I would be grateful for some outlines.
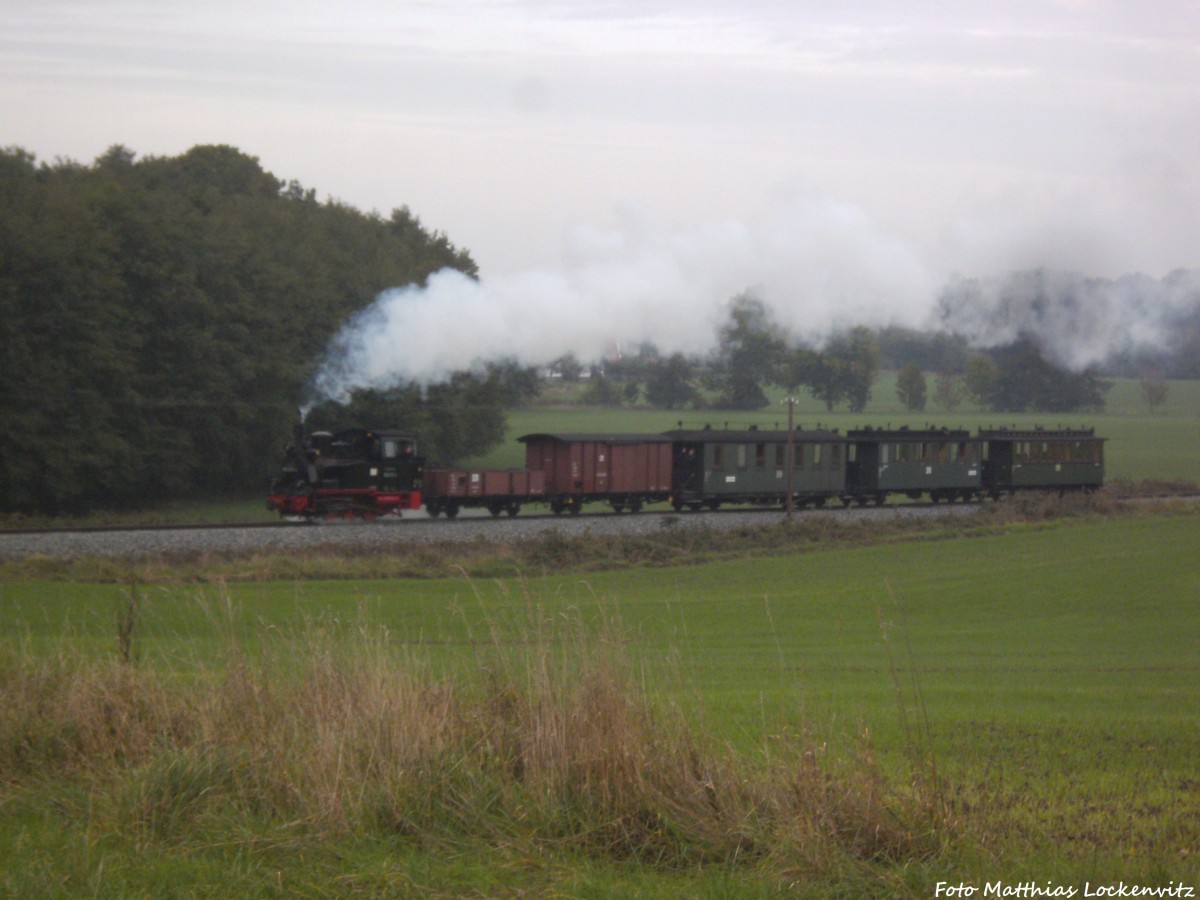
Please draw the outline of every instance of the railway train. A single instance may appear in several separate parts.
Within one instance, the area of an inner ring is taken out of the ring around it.
[[[373,518],[423,508],[430,516],[454,518],[463,508],[483,508],[495,516],[517,514],[524,505],[539,504],[556,514],[578,514],[586,503],[602,503],[616,512],[637,512],[647,504],[668,503],[677,511],[719,508],[723,505],[787,506],[789,496],[794,507],[883,503],[892,495],[941,502],[980,500],[1028,490],[1093,491],[1104,483],[1104,440],[1091,429],[1010,429],[886,428],[786,430],[711,428],[638,434],[532,433],[517,439],[525,445],[526,466],[519,469],[427,469],[413,434],[402,431],[360,429],[307,433],[298,425],[280,474],[273,483],[266,504],[282,516],[302,518]]]

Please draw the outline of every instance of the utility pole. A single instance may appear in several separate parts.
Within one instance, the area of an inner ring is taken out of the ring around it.
[[[793,518],[794,502],[794,455],[795,451],[794,434],[794,408],[796,400],[793,396],[789,396],[783,401],[788,407],[788,426],[785,458],[786,502],[785,500],[786,520],[790,522]]]

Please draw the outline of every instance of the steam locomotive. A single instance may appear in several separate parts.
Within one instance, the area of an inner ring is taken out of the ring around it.
[[[424,508],[429,515],[452,518],[465,508],[484,508],[493,515],[516,515],[525,504],[545,505],[555,514],[578,514],[586,503],[603,503],[616,512],[638,511],[650,503],[669,503],[676,511],[714,509],[726,504],[773,506],[822,507],[833,500],[848,505],[883,504],[891,495],[937,502],[971,501],[1029,490],[1092,491],[1104,483],[1104,440],[1090,429],[981,429],[974,433],[960,429],[861,428],[841,434],[837,430],[683,429],[656,434],[584,433],[534,433],[519,438],[527,452],[523,469],[426,469],[413,435],[404,431],[356,429],[307,433],[298,425],[280,473],[271,488],[266,505],[286,517],[367,519]]]
[[[268,508],[278,511],[283,517],[324,518],[369,518],[421,508],[425,460],[416,454],[416,441],[413,435],[403,431],[354,429],[334,433],[320,432],[307,433],[297,424],[280,473],[273,483],[267,501]]]

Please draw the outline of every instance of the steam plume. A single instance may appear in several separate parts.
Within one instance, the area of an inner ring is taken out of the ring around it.
[[[425,285],[384,290],[369,308],[346,324],[330,345],[315,381],[316,399],[344,399],[357,387],[383,388],[402,382],[434,383],[457,371],[506,357],[524,365],[542,365],[570,352],[584,362],[599,360],[612,345],[652,342],[663,352],[703,353],[713,347],[732,298],[746,291],[755,295],[794,336],[815,344],[838,328],[860,325],[941,328],[964,335],[976,347],[996,346],[1032,332],[1055,362],[1077,370],[1144,347],[1168,349],[1183,322],[1200,322],[1200,270],[1179,270],[1160,280],[1140,274],[1104,280],[1046,269],[987,280],[955,279],[941,287],[910,246],[878,229],[857,206],[804,195],[782,203],[758,222],[723,221],[671,232],[630,213],[614,228],[579,227],[570,236],[562,264],[479,281],[448,269],[434,274]]]
[[[943,326],[966,337],[972,345],[984,347],[1010,343],[1023,333],[1037,336],[1044,352],[1057,363],[1076,370],[1103,363],[1120,354],[1171,348],[1184,323],[1200,321],[1200,271],[1180,269],[1159,280],[1141,274],[1127,275],[1113,280],[1087,277],[1076,273],[1040,270],[987,280],[954,280],[944,290],[938,304]]]
[[[425,286],[385,290],[368,309],[348,323],[331,344],[315,384],[320,397],[342,399],[355,387],[384,387],[403,381],[436,382],[450,373],[490,360],[513,357],[523,365],[540,365],[571,352],[584,361],[601,359],[606,346],[651,341],[664,352],[699,353],[711,347],[730,300],[750,290],[772,309],[780,323],[799,335],[817,339],[836,327],[871,321],[916,325],[927,317],[933,292],[931,278],[910,248],[876,228],[862,211],[849,205],[802,197],[783,205],[759,223],[719,222],[684,231],[667,231],[630,214],[614,229],[579,228],[571,236],[562,265],[477,282],[450,269],[435,273]]]

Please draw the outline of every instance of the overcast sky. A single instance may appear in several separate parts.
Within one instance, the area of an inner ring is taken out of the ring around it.
[[[757,284],[790,328],[817,331],[856,321],[918,323],[949,276],[984,277],[1040,266],[1106,277],[1200,267],[1200,0],[910,0],[906,3],[798,0],[580,0],[282,3],[265,0],[86,0],[0,0],[0,114],[4,144],[88,164],[115,143],[142,155],[174,156],[197,144],[231,143],[281,178],[383,216],[402,204],[475,256],[486,290],[449,280],[436,296],[400,297],[394,331],[413,340],[401,357],[455,343],[429,339],[448,302],[471,303],[514,329],[502,346],[530,345],[528,353],[594,352],[602,341],[655,337],[690,324],[673,341],[686,350],[710,338],[730,295]]]

